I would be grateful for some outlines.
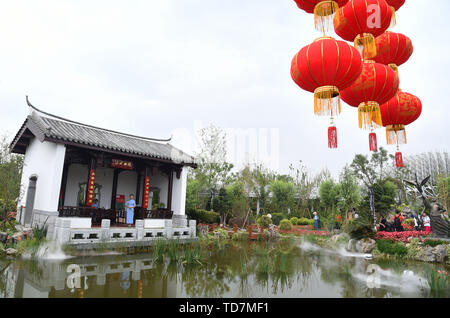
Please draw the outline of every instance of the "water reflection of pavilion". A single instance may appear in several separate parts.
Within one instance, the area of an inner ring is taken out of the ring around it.
[[[4,297],[23,298],[67,298],[74,297],[107,298],[127,297],[134,298],[144,297],[165,298],[175,298],[177,293],[177,279],[169,279],[163,265],[155,265],[150,255],[128,255],[125,259],[122,255],[102,257],[91,257],[79,259],[72,259],[62,262],[24,262],[9,266],[5,271],[6,285]],[[70,282],[74,282],[74,264],[79,266],[80,274],[79,285],[71,288]],[[144,279],[143,275],[150,275],[152,279]]]

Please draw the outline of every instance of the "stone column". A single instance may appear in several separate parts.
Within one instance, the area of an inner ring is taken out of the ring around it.
[[[195,238],[196,236],[196,220],[189,220],[189,228],[190,238]]]
[[[29,183],[27,193],[26,204],[25,211],[23,219],[23,225],[26,226],[30,226],[31,224],[35,198],[36,190],[37,179],[38,179],[37,175],[32,175],[29,179]]]
[[[111,221],[108,219],[102,219],[101,223],[101,227],[102,231],[101,232],[101,240],[103,240],[105,241],[110,239],[110,225]]]
[[[136,236],[137,240],[142,240],[144,237],[144,220],[136,220],[136,226],[135,224],[136,230]]]

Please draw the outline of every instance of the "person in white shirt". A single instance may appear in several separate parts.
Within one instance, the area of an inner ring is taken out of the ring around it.
[[[425,213],[423,213],[423,221],[425,229],[426,234],[431,232],[431,220],[429,216]]]

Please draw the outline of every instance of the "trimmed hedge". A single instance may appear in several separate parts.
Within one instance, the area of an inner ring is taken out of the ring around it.
[[[272,220],[273,224],[277,225],[277,226],[279,225],[281,221],[284,217],[282,213],[273,213],[272,216]]]
[[[299,225],[298,222],[299,224],[299,219],[296,217],[292,217],[290,220],[290,221],[292,224],[293,225]]]
[[[408,250],[405,244],[401,243],[394,242],[390,240],[377,240],[376,243],[378,249],[381,253],[400,256],[405,256],[408,252]]]
[[[266,215],[264,215],[260,217],[256,220],[257,225],[264,227],[268,227],[272,222],[271,218]]]
[[[288,231],[292,229],[292,225],[291,221],[287,219],[283,219],[280,223],[280,229],[282,230],[286,230]]]
[[[314,219],[303,218],[299,218],[301,219],[298,219],[297,225],[314,225]]]
[[[204,210],[198,209],[192,209],[186,213],[189,219],[197,220],[197,223],[216,224],[220,223],[220,217],[219,213],[211,211]]]

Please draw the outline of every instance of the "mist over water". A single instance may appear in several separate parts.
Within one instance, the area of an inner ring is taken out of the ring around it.
[[[123,255],[116,253],[105,253],[95,256],[88,253],[76,257],[65,254],[58,245],[43,245],[33,258],[15,260],[8,264],[4,260],[0,260],[0,269],[7,266],[0,277],[0,297],[127,297],[131,298],[140,297],[190,297],[194,298],[209,297],[276,297],[299,298],[322,297],[326,298],[383,297],[437,297],[430,293],[427,279],[429,271],[433,269],[447,270],[445,266],[423,263],[413,263],[367,259],[369,255],[347,252],[343,247],[335,249],[323,248],[311,243],[295,241],[291,244],[241,243],[231,243],[205,250],[200,264],[187,264],[181,260],[173,262],[167,259],[159,263],[154,261],[152,253],[145,254]],[[73,275],[79,269],[79,287],[68,285],[68,281],[77,282]],[[450,290],[442,292],[438,297],[450,297]],[[377,269],[375,277],[371,270],[371,266]],[[371,282],[379,285],[371,286]]]

